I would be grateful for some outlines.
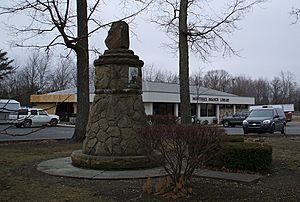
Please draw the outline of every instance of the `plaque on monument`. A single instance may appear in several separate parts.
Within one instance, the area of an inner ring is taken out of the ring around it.
[[[138,73],[138,68],[134,67],[129,67],[128,84],[129,82],[129,84],[133,84],[137,83]]]

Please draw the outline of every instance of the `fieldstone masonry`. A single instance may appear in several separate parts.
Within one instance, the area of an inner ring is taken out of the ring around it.
[[[142,100],[142,85],[141,68],[144,63],[136,56],[132,50],[128,50],[129,46],[129,31],[128,26],[123,20],[112,24],[111,28],[105,41],[108,48],[94,63],[96,69],[95,96],[94,101],[91,107],[89,119],[86,132],[86,137],[84,141],[82,150],[73,152],[71,156],[73,164],[77,166],[101,169],[132,169],[157,166],[161,164],[161,155],[154,151],[146,151],[143,145],[142,137],[139,134],[140,129],[147,125],[144,106]]]

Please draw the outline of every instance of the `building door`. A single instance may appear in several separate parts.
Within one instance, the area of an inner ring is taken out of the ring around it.
[[[73,103],[60,103],[56,108],[56,116],[57,114],[60,118],[60,121],[64,122],[68,122],[69,121],[69,117],[74,116],[74,108]]]

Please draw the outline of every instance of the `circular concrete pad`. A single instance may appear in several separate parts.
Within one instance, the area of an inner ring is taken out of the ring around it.
[[[116,180],[127,179],[139,179],[151,177],[161,177],[167,175],[163,167],[159,167],[147,169],[131,170],[97,170],[81,168],[73,166],[72,162],[70,157],[65,157],[61,158],[53,159],[41,162],[37,167],[37,170],[46,173],[50,175],[59,176],[78,178],[93,179],[101,179],[105,180],[112,179]]]

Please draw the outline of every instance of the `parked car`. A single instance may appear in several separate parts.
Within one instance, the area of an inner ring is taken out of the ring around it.
[[[13,124],[17,127],[30,127],[33,125],[45,125],[56,126],[59,122],[59,116],[55,115],[49,114],[44,110],[43,109],[31,108],[21,108],[23,109],[19,109],[16,115],[11,115],[17,117],[10,117],[12,118],[16,118],[12,120]]]
[[[234,114],[231,116],[223,117],[222,121],[221,119],[221,123],[222,123],[224,127],[229,127],[229,126],[233,127],[237,125],[243,125],[243,120],[245,120],[248,116],[250,112],[246,111],[244,112],[238,112]]]
[[[282,109],[278,108],[262,108],[260,109],[253,109],[250,113],[248,117],[243,121],[243,128],[244,134],[248,134],[249,132],[262,133],[266,132],[273,133],[277,131],[281,132],[281,134],[285,134],[286,124],[286,118],[284,113]]]
[[[203,124],[203,125],[212,124],[216,124],[217,122],[217,118],[215,117],[198,117],[194,115],[193,117],[192,115],[192,123]]]

